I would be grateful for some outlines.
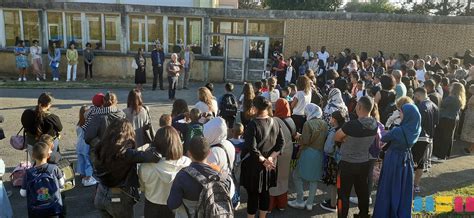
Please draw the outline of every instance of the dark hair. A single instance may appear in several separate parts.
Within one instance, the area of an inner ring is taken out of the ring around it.
[[[447,86],[451,83],[450,82],[449,78],[445,77],[444,76],[441,80],[441,85],[443,86]]]
[[[178,116],[179,115],[184,113],[189,112],[189,110],[187,102],[183,99],[178,99],[173,102],[171,116],[174,117]]]
[[[211,92],[215,91],[214,90],[214,86],[213,83],[208,83],[204,86]]]
[[[425,95],[427,94],[427,90],[426,89],[422,87],[419,87],[415,89],[414,92],[415,93],[419,93]]]
[[[234,86],[233,83],[226,83],[225,86],[226,91],[231,92],[234,90]]]
[[[424,83],[424,87],[431,87],[429,88],[434,89],[435,85],[435,83],[431,78],[430,80],[426,80]]]
[[[355,79],[357,81],[361,80],[360,79],[360,75],[356,72],[352,72],[354,73],[351,73],[350,77]]]
[[[363,80],[362,80],[358,80],[357,83],[363,85],[364,87],[365,83]]]
[[[76,46],[75,41],[71,41],[68,46],[68,49],[71,49],[71,46],[74,45],[75,47],[75,44]]]
[[[162,156],[166,158],[166,160],[176,160],[180,159],[183,155],[183,147],[181,143],[180,137],[177,131],[173,127],[169,126],[165,126],[157,130],[154,140],[153,140],[152,144]]]
[[[440,84],[442,79],[442,76],[438,74],[433,74],[431,78],[436,85]]]
[[[195,108],[193,108],[189,113],[189,114],[191,121],[195,122],[199,120],[200,119],[200,115],[201,113],[199,109]]]
[[[254,83],[255,87],[255,88],[257,91],[263,87],[263,85],[262,81],[257,81]]]
[[[49,152],[50,150],[50,146],[46,143],[41,141],[36,143],[35,143],[32,150],[32,157],[36,160],[42,160],[48,157]]]
[[[117,159],[121,159],[126,149],[132,149],[136,148],[135,139],[135,130],[130,122],[124,118],[119,118],[112,121],[106,129],[100,141],[95,150],[95,153],[97,162],[103,165],[107,168],[112,167]]]
[[[272,105],[265,97],[261,96],[256,96],[253,101],[253,106],[259,111],[264,111],[268,109],[268,108],[272,106]]]
[[[140,91],[136,89],[132,89],[129,93],[127,101],[127,108],[130,108],[133,115],[134,111],[136,114],[140,113],[141,110],[143,106],[143,103]]]
[[[332,69],[331,69],[327,71],[327,79],[329,80],[333,80],[339,77],[339,75],[336,70]]]
[[[44,112],[42,108],[46,107],[51,104],[52,100],[52,96],[48,93],[43,93],[39,96],[35,110],[35,115],[36,113],[35,120],[36,138],[39,138],[43,133],[41,128],[44,123],[44,118],[46,117],[46,113]]]
[[[394,89],[394,88],[396,84],[394,77],[391,75],[383,75],[380,79],[381,84],[382,88],[382,89],[386,90],[390,90]]]
[[[23,40],[18,40],[16,44],[16,46],[22,45],[24,42]]]
[[[39,41],[35,39],[35,40],[32,41],[32,43],[39,43]]]
[[[86,47],[92,46],[90,42],[87,42],[86,45]]]
[[[407,87],[405,88],[411,88],[413,87],[411,83],[411,81],[409,77],[404,76],[404,77],[401,78],[401,82]]]
[[[344,124],[346,120],[345,117],[348,115],[344,112],[346,111],[338,110],[336,111],[334,111],[331,115],[331,117],[335,119],[338,125],[338,128],[341,128]]]
[[[290,89],[288,86],[283,88],[282,87],[281,92],[287,92],[289,95],[290,91]]]
[[[348,84],[346,79],[340,79],[336,81],[335,86],[337,88],[343,93],[343,92],[347,91],[347,84]]]
[[[160,117],[159,122],[159,126],[162,127],[167,126],[171,126],[172,122],[172,118],[171,115],[167,114],[164,114]]]
[[[81,106],[79,113],[79,119],[77,125],[77,126],[81,126],[80,127],[84,125],[86,120],[85,115],[85,113],[88,107],[86,105],[82,105],[84,106]]]
[[[189,151],[191,155],[193,158],[194,159],[198,161],[202,161],[205,160],[209,153],[210,147],[209,143],[208,143],[207,139],[201,136],[196,136],[192,138],[189,144]]]
[[[360,105],[365,112],[369,112],[370,113],[372,111],[374,103],[372,99],[372,98],[365,96],[363,96],[359,99],[357,104]]]

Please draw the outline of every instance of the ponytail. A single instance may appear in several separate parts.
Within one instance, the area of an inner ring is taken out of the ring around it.
[[[46,116],[46,114],[43,108],[46,107],[51,104],[52,98],[50,94],[48,93],[43,93],[39,96],[37,105],[35,109],[35,122],[36,136],[37,140],[43,134],[42,127],[44,123],[44,119]]]

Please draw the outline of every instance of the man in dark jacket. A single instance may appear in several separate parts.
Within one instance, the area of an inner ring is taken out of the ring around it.
[[[153,68],[153,85],[152,90],[156,90],[157,83],[157,79],[159,79],[159,84],[160,90],[164,90],[163,85],[163,68],[165,57],[161,44],[157,42],[154,49],[151,53],[152,64]]]
[[[415,166],[414,192],[417,193],[421,191],[419,184],[422,176],[425,159],[429,159],[431,157],[433,136],[434,136],[435,128],[438,123],[439,117],[439,113],[438,108],[435,103],[432,102],[428,96],[426,89],[420,87],[414,90],[414,98],[419,111],[421,115],[421,125],[422,129],[420,134],[418,140],[411,149]]]
[[[438,93],[435,89],[436,84],[435,83],[433,80],[426,80],[424,83],[424,88],[425,88],[428,95],[428,98],[438,107],[440,107],[442,100],[442,95]]]

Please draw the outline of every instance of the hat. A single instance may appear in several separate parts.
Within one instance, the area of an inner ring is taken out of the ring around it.
[[[94,106],[99,107],[103,106],[104,100],[105,95],[102,93],[97,93],[97,95],[96,93],[92,99],[92,102]]]

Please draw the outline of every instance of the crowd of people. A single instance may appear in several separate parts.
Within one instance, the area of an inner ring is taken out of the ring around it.
[[[180,68],[186,69],[186,62],[179,63],[177,54],[173,54],[167,68],[170,83],[169,98],[174,100],[171,113],[160,115],[160,128],[155,132],[151,126],[151,114],[142,99],[141,87],[131,90],[127,99],[127,108],[122,110],[117,107],[117,96],[110,92],[93,96],[91,107],[81,107],[77,127],[77,171],[81,176],[83,186],[97,185],[94,204],[103,217],[132,217],[141,192],[145,195],[144,217],[190,217],[231,216],[240,203],[240,186],[247,190],[247,217],[264,217],[273,210],[283,210],[288,206],[299,209],[313,210],[318,182],[322,181],[329,188],[328,196],[319,206],[326,210],[337,213],[338,217],[348,217],[350,202],[358,204],[359,212],[354,217],[369,217],[369,205],[374,204],[373,217],[410,217],[413,195],[422,191],[420,184],[422,174],[431,168],[434,161],[443,161],[452,157],[453,143],[457,136],[471,145],[463,150],[470,155],[474,152],[474,64],[468,50],[463,60],[455,57],[440,61],[435,57],[428,55],[423,58],[402,56],[385,58],[382,51],[375,57],[368,57],[366,53],[359,56],[347,48],[334,57],[324,47],[314,53],[308,45],[306,52],[286,60],[280,52],[275,54],[274,61],[262,75],[266,77],[254,83],[245,83],[241,92],[236,96],[233,83],[225,83],[225,93],[216,97],[212,83],[197,90],[197,103],[190,108],[184,99],[173,99]],[[29,152],[35,161],[35,166],[28,171],[21,193],[27,197],[30,216],[47,213],[52,216],[62,214],[63,200],[48,208],[34,207],[40,198],[36,199],[29,182],[35,179],[35,174],[48,173],[58,192],[62,184],[62,175],[50,157],[60,153],[59,142],[62,125],[59,117],[49,112],[53,100],[50,94],[42,93],[35,108],[26,110],[22,116]],[[294,183],[296,199],[288,201],[289,181]],[[162,67],[163,60],[159,53],[151,56],[155,66]],[[146,62],[139,52],[135,60],[140,69]],[[304,201],[304,187],[309,187],[309,196]],[[57,193],[50,193],[51,198],[62,199]],[[372,192],[376,188],[376,199],[372,202]],[[351,197],[351,188],[355,189],[356,197]],[[50,137],[47,144],[44,134]]]

